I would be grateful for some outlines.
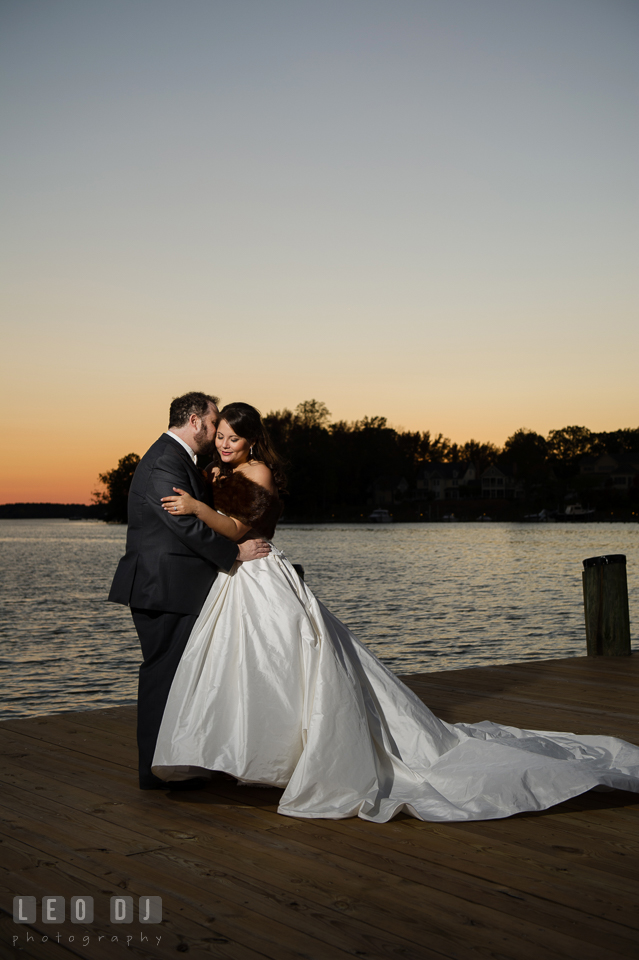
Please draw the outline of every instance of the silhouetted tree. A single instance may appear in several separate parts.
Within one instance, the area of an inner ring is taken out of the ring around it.
[[[285,511],[287,517],[308,520],[321,519],[330,514],[334,491],[331,475],[334,469],[330,453],[330,436],[327,424],[331,414],[324,403],[313,399],[299,404],[294,413],[287,409],[268,413],[263,419],[276,448],[287,462],[288,490]]]
[[[106,489],[102,491],[94,491],[92,495],[93,503],[102,505],[105,509],[105,519],[110,522],[127,523],[127,506],[129,489],[135,470],[141,458],[135,453],[130,453],[119,460],[117,467],[98,476],[98,482],[103,485]]]
[[[517,476],[526,479],[531,479],[546,476],[548,472],[548,443],[543,436],[527,428],[519,428],[513,435],[506,440],[503,450],[499,458],[499,464],[509,469]]]
[[[599,447],[605,449],[612,457],[625,457],[633,455],[639,455],[639,428],[625,428],[610,432],[601,432],[593,434]]]
[[[568,477],[577,473],[579,469],[579,461],[586,455],[604,452],[601,444],[588,428],[580,426],[569,426],[556,430],[551,430],[547,439],[548,453],[549,459],[560,477]]]
[[[327,407],[323,402],[314,399],[302,402],[296,407],[295,416],[296,423],[307,428],[325,428],[328,424],[330,417],[330,412]]]
[[[421,462],[428,461],[447,462],[451,457],[453,446],[450,440],[439,433],[435,438],[431,438],[430,431],[420,432],[403,431],[396,434],[399,448],[404,452],[406,458],[415,466]],[[404,471],[409,467],[405,466]]]
[[[527,502],[536,508],[563,503],[566,493],[601,485],[600,475],[579,474],[581,458],[607,450],[613,457],[639,456],[639,427],[596,434],[584,427],[573,426],[551,431],[547,438],[527,428],[517,429],[500,450],[496,444],[472,440],[456,445],[440,433],[397,430],[382,416],[365,417],[356,421],[330,421],[330,412],[324,402],[311,398],[290,409],[269,412],[264,419],[276,449],[287,462],[289,493],[284,514],[288,520],[313,521],[364,517],[374,502],[392,502],[399,515],[409,519],[422,509],[415,505],[428,498],[417,484],[419,468],[426,462],[473,463],[479,477],[488,466],[496,463],[525,481]],[[103,489],[94,493],[93,502],[104,507],[108,520],[126,523],[128,490],[139,458],[135,453],[122,458],[116,468],[98,476]],[[460,490],[463,498],[481,497],[479,481]],[[604,504],[612,494],[602,488],[598,491]],[[616,491],[616,496],[628,501],[627,494]]]
[[[480,442],[472,439],[461,445],[457,446],[457,457],[454,459],[463,462],[470,462],[474,464],[478,477],[490,466],[494,464],[497,460],[501,451],[498,446],[490,442]],[[452,458],[449,455],[449,462]]]
[[[430,431],[426,431],[422,433],[422,438],[420,444],[419,459],[423,461],[450,462],[455,462],[459,459],[457,455],[453,456],[453,448],[457,449],[455,445],[451,444],[451,441],[440,433],[432,440]]]

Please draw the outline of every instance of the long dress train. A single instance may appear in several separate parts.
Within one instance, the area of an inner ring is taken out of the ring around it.
[[[277,812],[294,817],[342,818],[354,816],[385,823],[401,810],[426,821],[454,821],[502,818],[519,812],[545,809],[600,785],[639,792],[639,747],[612,737],[517,729],[486,721],[476,724],[448,724],[438,718],[324,607],[301,580],[281,551],[274,547],[267,558],[236,566],[229,574],[219,573],[196,623],[171,688],[154,756],[153,773],[164,779],[182,779],[212,771],[225,771],[241,781],[285,788]]]

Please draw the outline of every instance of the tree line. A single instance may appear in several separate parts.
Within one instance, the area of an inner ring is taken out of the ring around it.
[[[496,465],[522,482],[526,494],[520,504],[521,510],[557,506],[573,491],[578,497],[584,492],[596,500],[615,501],[616,491],[596,491],[592,479],[579,470],[585,456],[597,457],[605,452],[616,458],[639,457],[639,427],[596,433],[580,425],[551,430],[546,437],[527,428],[518,428],[502,447],[472,439],[460,445],[429,431],[402,431],[389,426],[386,417],[376,416],[354,421],[333,421],[325,403],[314,399],[302,402],[293,410],[286,409],[270,412],[263,418],[276,448],[287,463],[288,493],[285,499],[285,520],[305,522],[360,519],[377,504],[376,495],[381,488],[393,491],[393,512],[397,519],[418,519],[429,496],[418,491],[417,478],[427,463],[473,463],[478,479],[488,466]],[[94,502],[102,506],[106,519],[125,523],[127,492],[139,457],[130,453],[121,459],[116,468],[98,476],[102,489],[94,494]],[[471,501],[482,496],[478,481],[460,494]],[[632,503],[639,488],[634,489],[624,495]]]

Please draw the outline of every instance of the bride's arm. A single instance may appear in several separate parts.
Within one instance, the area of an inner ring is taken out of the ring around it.
[[[193,514],[205,523],[209,528],[233,541],[238,541],[248,533],[251,528],[235,518],[222,515],[204,503],[195,499],[179,488],[175,487],[176,495],[161,498],[164,510],[175,516]]]

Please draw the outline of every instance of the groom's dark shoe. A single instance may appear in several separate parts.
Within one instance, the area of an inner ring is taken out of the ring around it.
[[[187,780],[175,781],[165,781],[152,775],[140,779],[139,787],[143,790],[168,790],[175,791],[194,790],[201,789],[206,786],[209,781],[205,778],[192,778]]]

